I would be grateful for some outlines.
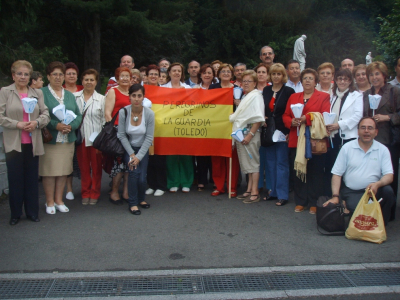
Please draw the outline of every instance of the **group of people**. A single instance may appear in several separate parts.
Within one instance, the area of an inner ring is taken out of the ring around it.
[[[275,200],[276,207],[288,204],[290,188],[294,190],[295,212],[302,212],[308,207],[311,214],[316,214],[316,201],[320,195],[333,196],[327,203],[343,199],[350,213],[354,211],[359,191],[368,187],[377,194],[384,194],[382,204],[385,223],[394,218],[397,192],[400,133],[400,57],[396,62],[397,77],[389,83],[388,67],[381,62],[355,66],[353,60],[345,59],[338,70],[329,62],[321,64],[317,70],[307,68],[302,71],[299,61],[291,60],[285,65],[274,63],[275,53],[269,45],[260,49],[260,63],[249,71],[244,63],[238,63],[234,66],[217,60],[203,65],[193,60],[188,65],[189,78],[185,81],[185,67],[179,63],[171,63],[165,58],[156,63],[136,70],[133,58],[128,55],[123,56],[114,76],[109,80],[105,97],[95,91],[100,76],[95,69],[85,70],[80,76],[82,85],[77,85],[79,70],[74,63],[51,62],[45,70],[49,84],[43,88],[43,76],[32,69],[30,62],[21,60],[14,62],[11,68],[13,84],[0,90],[0,126],[4,126],[4,142],[9,183],[10,225],[19,223],[23,207],[27,218],[39,222],[38,175],[42,177],[46,201],[45,207],[48,214],[70,211],[63,201],[67,185],[66,199],[73,199],[72,178],[77,173],[81,179],[81,200],[83,205],[95,205],[100,197],[102,170],[106,170],[112,179],[109,201],[118,206],[128,201],[130,214],[141,215],[140,208],[150,208],[145,195],[161,196],[167,191],[188,193],[194,183],[200,193],[210,182],[214,185],[212,197],[227,193],[247,203],[255,203],[261,200]],[[233,130],[244,130],[244,139],[233,143],[231,168],[229,158],[216,156],[160,155],[152,153],[155,121],[151,100],[145,97],[146,85],[173,89],[186,88],[210,89],[240,87],[244,93],[240,99],[232,98],[232,113],[229,117]],[[105,156],[93,147],[93,142],[105,123],[114,121],[125,155]],[[261,134],[270,123],[286,137],[286,142],[276,142],[268,146],[261,146]],[[327,145],[326,153],[307,155],[306,144],[309,137]],[[53,111],[61,104],[76,116],[67,125]],[[34,98],[38,101],[32,113],[27,113],[22,103],[24,98]],[[381,99],[378,109],[370,110],[369,95],[379,95]],[[244,193],[238,194],[237,189],[242,173],[246,174],[247,187]],[[323,112],[336,114],[332,124],[324,124]],[[303,105],[301,116],[294,116],[292,105]],[[376,161],[374,168],[368,167],[370,160]],[[354,155],[358,157],[358,164],[352,163]],[[266,189],[265,198],[260,195],[261,189]],[[122,194],[118,191],[123,180]],[[342,175],[345,183],[340,185]]]

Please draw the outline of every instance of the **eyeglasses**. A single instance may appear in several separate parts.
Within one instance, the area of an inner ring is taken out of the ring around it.
[[[130,79],[130,76],[128,75],[123,75],[125,76],[120,76],[121,81],[123,79]]]
[[[375,127],[369,126],[362,126],[359,128],[363,131],[367,131],[365,130],[371,131],[377,129]]]
[[[19,77],[24,77],[22,76],[26,77],[29,77],[30,76],[29,73],[18,72],[14,74]]]
[[[266,53],[262,53],[262,56],[270,56],[274,54],[272,52],[268,52]]]
[[[253,81],[249,81],[245,80],[247,81],[242,81],[243,84],[248,84],[252,82],[255,82]]]
[[[219,72],[222,74],[231,74],[231,71],[229,70],[223,70]]]
[[[351,80],[349,78],[345,77],[339,77],[335,80],[338,82],[348,82]]]
[[[71,76],[75,76],[78,74],[75,72],[68,72],[70,73],[66,73],[66,75]]]
[[[315,80],[314,77],[303,77],[303,80],[310,81],[314,81]]]
[[[62,73],[51,73],[50,75],[54,77],[64,77],[64,74]]]
[[[149,73],[148,77],[149,76],[159,76],[159,74],[157,73]]]

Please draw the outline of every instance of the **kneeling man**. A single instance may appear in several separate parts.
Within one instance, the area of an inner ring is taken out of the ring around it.
[[[382,199],[380,203],[385,224],[386,226],[391,216],[391,210],[395,203],[395,196],[390,184],[393,180],[393,168],[389,151],[386,146],[374,140],[378,133],[376,121],[370,117],[363,117],[358,124],[358,132],[359,138],[347,143],[341,148],[332,170],[332,199],[325,202],[324,207],[330,202],[337,204],[339,201],[339,192],[345,206],[352,214],[366,189],[370,189],[376,196],[377,200]],[[341,187],[342,176],[344,185]]]

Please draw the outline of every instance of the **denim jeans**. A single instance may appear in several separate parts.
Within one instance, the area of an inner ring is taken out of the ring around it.
[[[289,151],[288,144],[284,142],[278,142],[273,145],[266,148],[266,154],[267,168],[266,172],[268,172],[271,179],[271,184],[272,186],[270,196],[276,197],[283,200],[288,200],[289,194]]]
[[[272,173],[269,172],[267,165],[267,157],[266,159],[267,154],[266,149],[269,147],[265,147],[261,146],[259,149],[260,159],[260,169],[259,173],[260,173],[258,185],[258,188],[264,188],[264,179],[265,181],[265,186],[267,190],[273,189],[272,188],[272,181],[271,179]]]
[[[141,202],[145,201],[145,193],[147,186],[147,170],[149,157],[149,153],[147,152],[140,162],[136,169],[128,170],[129,175],[128,176],[128,183],[129,207],[137,206]],[[128,167],[129,158],[130,159],[129,155],[125,151],[124,158],[125,163]],[[140,149],[139,147],[132,147],[136,154]]]

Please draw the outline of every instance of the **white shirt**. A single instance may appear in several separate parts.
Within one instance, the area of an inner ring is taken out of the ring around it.
[[[82,91],[76,92],[74,94],[77,104],[83,117],[83,115],[86,110],[86,114],[83,120],[83,123],[80,129],[82,136],[85,140],[85,146],[88,147],[94,145],[89,139],[93,132],[100,133],[105,122],[105,110],[104,112],[105,104],[105,96],[102,95],[94,91],[93,95],[92,95],[85,104],[83,90]]]
[[[143,112],[142,117],[141,123],[137,126],[133,126],[131,123],[131,116],[132,112],[131,109],[127,110],[128,114],[126,120],[126,133],[127,133],[129,137],[129,141],[132,147],[141,147],[145,139],[146,134],[145,119],[145,115]]]
[[[293,83],[289,78],[286,84],[286,86],[293,88],[296,93],[301,92],[303,92],[303,87],[301,83],[301,82],[300,80],[297,84]]]
[[[393,170],[389,151],[387,147],[375,140],[368,151],[365,153],[363,149],[359,146],[358,138],[347,143],[341,148],[331,172],[335,175],[342,176],[345,184],[349,189],[358,190],[364,189],[371,183],[378,182],[385,174],[393,174]]]
[[[172,88],[172,84],[170,80],[169,82],[163,85],[161,85],[161,87]],[[180,82],[180,86],[182,87],[182,86],[186,88],[191,88],[190,86],[184,83]]]
[[[394,80],[390,81],[391,82],[388,82],[394,86],[400,87],[400,83],[397,79],[397,77],[395,77]]]

